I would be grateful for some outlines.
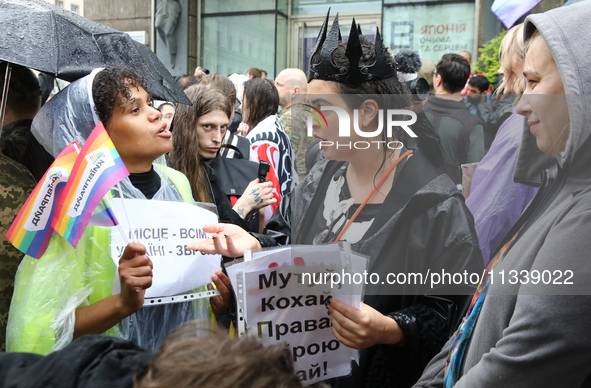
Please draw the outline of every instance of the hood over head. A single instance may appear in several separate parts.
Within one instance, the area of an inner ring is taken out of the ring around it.
[[[94,70],[88,75],[73,82],[57,94],[42,107],[33,120],[31,131],[46,151],[55,157],[69,144],[76,140],[82,147],[92,131],[98,123],[99,119],[96,113],[92,93],[92,85],[95,75],[104,69],[100,68]]]
[[[588,23],[591,18],[591,2],[585,1],[570,6],[557,8],[541,14],[533,14],[526,18],[524,28],[524,40],[528,40],[537,29],[545,41],[556,63],[562,79],[567,99],[570,121],[570,131],[565,150],[557,157],[559,165],[563,168],[580,164],[580,159],[590,153],[580,149],[583,145],[587,144],[585,149],[589,148],[591,129],[587,123],[591,122],[591,106],[590,102],[591,88],[591,42],[588,37]]]

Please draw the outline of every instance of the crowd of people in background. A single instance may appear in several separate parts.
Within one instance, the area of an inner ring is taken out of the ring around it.
[[[126,197],[214,206],[221,223],[205,227],[213,237],[194,244],[190,248],[223,255],[223,263],[243,255],[245,250],[292,244],[323,244],[346,239],[355,251],[370,258],[369,272],[388,273],[429,269],[485,273],[480,284],[452,297],[438,288],[423,294],[408,286],[400,295],[388,295],[378,287],[368,287],[359,310],[333,299],[327,306],[335,339],[360,351],[360,361],[349,376],[325,382],[334,387],[551,387],[591,387],[591,291],[583,286],[590,278],[591,195],[589,105],[587,98],[591,81],[587,71],[591,49],[583,27],[591,15],[591,6],[585,2],[530,16],[506,33],[499,51],[498,81],[473,72],[470,52],[445,53],[437,63],[418,58],[416,69],[402,70],[377,36],[372,42],[353,26],[349,40],[342,43],[339,31],[323,27],[311,57],[309,75],[297,68],[280,69],[273,81],[267,71],[253,67],[243,74],[217,75],[200,67],[176,79],[193,105],[153,100],[143,77],[131,69],[108,66],[76,81],[46,102],[38,76],[25,67],[13,64],[0,141],[0,350],[25,354],[0,354],[0,386],[39,387],[65,373],[70,385],[86,372],[87,386],[100,386],[99,381],[123,387],[184,386],[299,386],[289,355],[282,347],[264,348],[252,339],[232,339],[226,335],[236,325],[233,289],[224,270],[216,272],[207,288],[221,294],[207,300],[143,307],[144,293],[151,284],[153,266],[144,246],[135,241],[128,244],[117,268],[110,257],[110,237],[105,227],[88,226],[76,250],[56,234],[41,261],[18,252],[3,237],[24,201],[62,148],[75,139],[83,143],[100,119],[131,175],[121,182]],[[327,126],[308,120],[309,106],[333,105],[358,117],[361,132],[374,133],[382,98],[398,96],[397,104],[416,113],[415,140],[402,130],[356,139],[401,142],[402,149],[370,148],[366,150],[325,146],[338,141],[336,112],[325,111]],[[549,291],[540,283],[514,284],[510,291],[490,279],[494,271],[527,273],[570,270],[576,283],[572,288]],[[193,341],[173,330],[192,320],[217,323],[225,333],[212,332]],[[431,91],[427,96],[412,95],[412,81],[422,78]],[[213,370],[202,366],[211,353],[225,359]],[[75,362],[79,372],[61,372],[60,360]],[[56,369],[45,381],[29,371]],[[120,282],[121,293],[112,295],[114,281]],[[193,370],[175,367],[190,360]]]

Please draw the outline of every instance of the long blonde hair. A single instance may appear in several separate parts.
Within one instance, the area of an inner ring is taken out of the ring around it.
[[[497,89],[497,93],[503,90],[507,84],[511,74],[515,71],[511,64],[512,55],[516,55],[517,60],[523,63],[523,51],[524,47],[523,32],[523,23],[522,23],[511,28],[504,37],[499,48],[499,62],[504,71],[504,75],[502,83]],[[524,90],[524,86],[523,82],[519,82],[518,81],[513,83],[513,90],[509,90],[510,94],[523,94]]]

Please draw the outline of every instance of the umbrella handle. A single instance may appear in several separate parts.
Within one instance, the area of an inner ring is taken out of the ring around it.
[[[0,110],[0,135],[4,124],[4,119],[6,106],[7,102],[7,98],[10,80],[11,78],[11,63],[7,61],[7,66],[6,68],[4,84],[3,88],[2,95]]]

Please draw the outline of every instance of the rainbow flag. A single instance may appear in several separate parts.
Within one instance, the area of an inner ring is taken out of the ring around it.
[[[8,231],[6,235],[13,245],[22,252],[38,259],[43,255],[54,231],[50,224],[55,211],[55,204],[60,197],[76,160],[80,147],[74,141],[64,148],[56,158],[37,185],[21,209]]]
[[[117,226],[118,222],[111,208],[104,197],[103,200],[99,203],[92,216],[88,224],[89,225],[108,227]]]
[[[101,122],[99,122],[87,140],[77,158],[58,204],[56,214],[51,223],[56,232],[63,236],[75,248],[85,228],[88,224],[95,210],[107,192],[117,183],[129,175],[129,173]]]

